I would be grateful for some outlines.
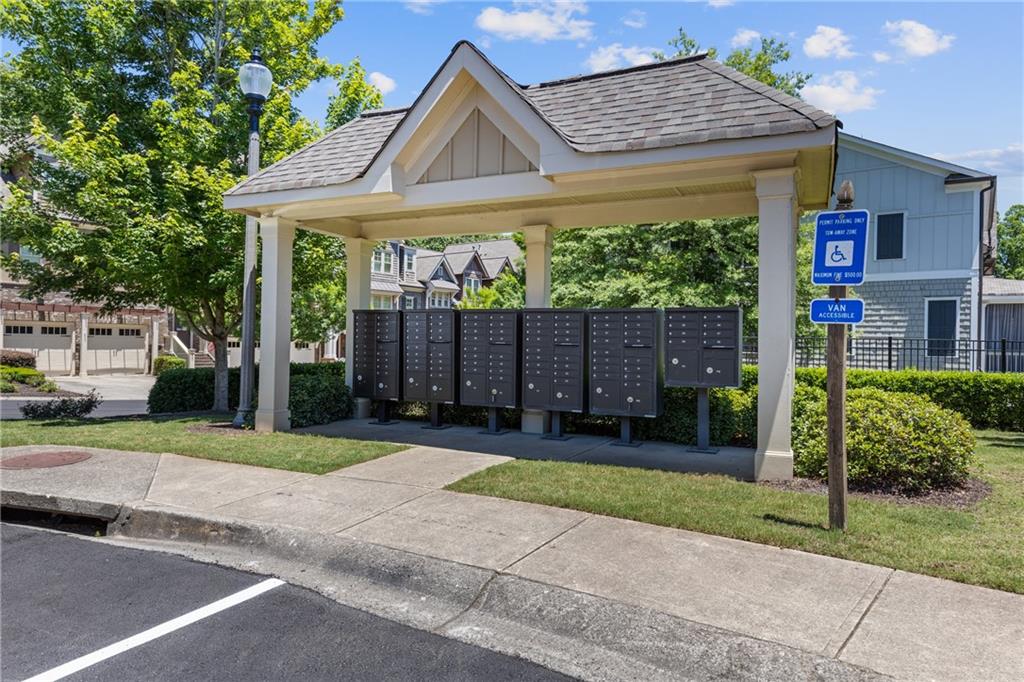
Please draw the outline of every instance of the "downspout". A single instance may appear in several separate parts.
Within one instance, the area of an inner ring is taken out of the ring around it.
[[[983,299],[985,264],[985,231],[986,224],[991,225],[989,218],[993,217],[991,211],[986,216],[985,205],[985,194],[995,189],[996,180],[993,176],[988,186],[979,191],[979,244],[978,248],[979,258],[978,284],[977,291],[977,306],[978,324],[976,332],[976,344],[977,348],[976,369],[982,371],[983,359],[982,342],[984,337],[985,319]],[[994,211],[994,195],[991,204]]]

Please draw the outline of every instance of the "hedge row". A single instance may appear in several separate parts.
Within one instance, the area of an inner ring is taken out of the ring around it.
[[[173,355],[160,355],[154,360],[153,372],[156,377],[169,369],[184,368],[188,365],[186,360]]]
[[[36,365],[36,357],[31,353],[6,349],[0,349],[0,364],[10,367],[22,367],[35,369]]]
[[[352,400],[344,380],[344,364],[291,363],[290,371],[289,407],[292,425],[296,427],[324,423],[349,417],[352,413]],[[148,410],[151,414],[207,411],[212,409],[214,400],[214,370],[210,368],[171,368],[159,374],[148,397]],[[237,367],[229,370],[229,411],[237,409],[239,393],[240,371]],[[258,386],[258,365],[255,378]]]

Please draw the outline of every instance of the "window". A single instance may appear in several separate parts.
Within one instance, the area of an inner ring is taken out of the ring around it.
[[[40,328],[43,335],[53,335],[66,336],[68,332],[66,327],[48,326],[44,326]]]
[[[235,349],[240,348],[240,341],[236,340],[228,340],[227,343],[227,348],[231,349]]]
[[[107,328],[101,327],[89,327],[89,336],[112,336],[113,329],[108,327]]]
[[[417,308],[417,297],[413,295],[405,295],[405,310],[413,310]]]
[[[904,255],[904,225],[905,213],[896,213],[878,214],[876,220],[876,260],[902,259]]]
[[[398,296],[391,296],[375,294],[371,296],[371,309],[387,310],[396,309],[398,308]]]
[[[393,271],[393,253],[389,250],[379,250],[373,252],[372,269],[373,272],[378,273],[391,274]]]
[[[137,337],[141,336],[141,330],[137,328],[118,328],[118,335],[122,337]]]
[[[473,293],[478,293],[481,287],[481,282],[479,279],[468,277],[464,278],[464,291],[466,294]]]
[[[451,294],[448,292],[438,291],[434,291],[430,293],[429,302],[429,308],[451,308]]]
[[[309,343],[307,342],[295,342],[294,345],[297,350],[301,350],[310,348],[309,347]]]
[[[4,334],[30,334],[34,333],[34,326],[16,325],[5,325],[4,330]]]
[[[959,299],[931,299],[926,301],[925,322],[926,327],[927,347],[926,352],[928,356],[951,356],[955,354],[957,334]]]
[[[18,252],[21,259],[24,260],[35,263],[40,263],[42,259],[39,254],[24,246],[19,246]]]
[[[414,256],[415,252],[407,248],[404,252],[404,264],[403,268],[405,272],[414,272],[415,261],[414,263],[415,257]]]

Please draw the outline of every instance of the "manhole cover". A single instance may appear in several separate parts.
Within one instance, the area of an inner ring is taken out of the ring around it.
[[[22,455],[4,459],[0,463],[0,469],[30,469],[56,467],[77,463],[88,459],[93,455],[83,451],[52,451]]]

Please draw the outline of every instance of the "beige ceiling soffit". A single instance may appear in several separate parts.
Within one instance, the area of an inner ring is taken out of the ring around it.
[[[362,236],[362,225],[355,221],[344,219],[326,219],[324,220],[300,221],[299,226],[310,231],[316,232],[333,236],[354,237],[358,237]]]

